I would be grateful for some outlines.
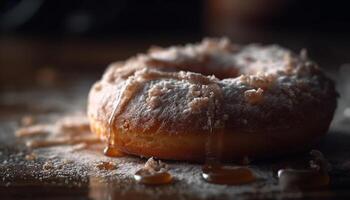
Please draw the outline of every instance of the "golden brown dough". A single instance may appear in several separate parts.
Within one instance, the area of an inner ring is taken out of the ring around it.
[[[336,92],[333,84],[322,72],[315,63],[307,58],[305,51],[299,55],[276,45],[264,46],[256,45],[238,46],[225,39],[206,39],[198,44],[165,48],[153,48],[146,54],[142,54],[123,62],[118,62],[110,65],[100,81],[94,84],[89,94],[88,113],[92,130],[111,145],[126,153],[148,157],[152,156],[165,159],[200,161],[205,159],[207,139],[215,134],[220,141],[220,158],[228,160],[246,156],[255,157],[265,157],[297,151],[305,148],[327,132],[336,106]]]

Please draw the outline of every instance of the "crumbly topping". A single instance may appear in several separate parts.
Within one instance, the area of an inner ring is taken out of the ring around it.
[[[170,47],[169,49],[162,49],[158,48],[155,52],[154,49],[149,54],[149,58],[162,61],[173,62],[178,64],[181,63],[185,63],[189,61],[195,61],[200,62],[204,61],[207,55],[215,54],[219,52],[222,53],[230,53],[234,48],[233,46],[227,38],[221,39],[204,39],[202,43],[191,45],[193,44],[189,44],[183,47],[179,46],[174,47]]]
[[[93,89],[98,92],[99,91],[101,91],[103,86],[102,85],[100,82],[98,82],[94,84]]]
[[[238,78],[240,84],[244,84],[257,88],[261,88],[266,89],[271,87],[275,80],[275,76],[274,75],[270,75],[261,74],[257,75],[242,75],[239,77]]]
[[[193,99],[189,104],[189,108],[191,113],[200,113],[202,109],[207,107],[209,103],[209,98],[207,97],[197,97]]]
[[[156,160],[152,157],[148,159],[143,168],[145,170],[152,174],[153,173],[160,172],[164,172],[168,170],[168,165],[159,160]]]
[[[251,104],[256,104],[260,103],[263,99],[263,92],[265,91],[260,88],[256,89],[258,90],[254,89],[246,90],[244,93],[245,99]]]
[[[164,94],[171,92],[171,91],[174,87],[169,81],[165,80],[166,81],[159,82],[152,86],[148,91],[148,96],[146,100],[150,107],[153,109],[157,107],[162,103],[161,98]]]
[[[90,91],[89,116],[100,121],[113,121],[119,118],[118,127],[123,127],[125,112],[128,116],[127,129],[138,127],[143,132],[150,130],[173,133],[187,131],[186,127],[191,127],[192,132],[207,132],[217,128],[228,127],[243,127],[248,130],[257,127],[263,127],[272,126],[272,119],[276,119],[281,126],[287,126],[289,121],[297,121],[306,117],[305,113],[298,108],[311,106],[316,99],[322,99],[317,106],[321,107],[325,103],[335,106],[335,93],[333,84],[319,70],[316,64],[310,61],[304,51],[299,55],[276,45],[264,46],[255,44],[241,47],[231,44],[228,39],[208,39],[198,44],[165,48],[154,48],[147,54],[141,54],[126,61],[113,64],[108,68],[101,82],[103,86],[101,91]],[[271,108],[277,112],[270,112]],[[319,118],[325,118],[320,114]]]

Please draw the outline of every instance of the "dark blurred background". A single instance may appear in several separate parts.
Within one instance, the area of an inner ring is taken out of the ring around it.
[[[214,0],[172,1],[150,0],[146,1],[128,0],[110,0],[100,1],[84,0],[58,1],[36,0],[1,0],[0,8],[0,86],[4,87],[43,84],[48,84],[58,78],[73,77],[77,78],[86,76],[99,77],[108,64],[113,61],[127,58],[139,52],[145,52],[150,45],[168,46],[174,44],[181,44],[198,41],[207,36],[227,36],[233,41],[241,44],[256,42],[265,44],[276,43],[297,51],[304,47],[308,49],[310,56],[328,70],[333,71],[350,61],[350,13],[347,1],[295,0]]]

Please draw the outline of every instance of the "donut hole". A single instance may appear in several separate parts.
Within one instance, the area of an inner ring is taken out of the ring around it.
[[[188,71],[202,74],[203,75],[209,76],[213,75],[219,79],[235,78],[241,75],[242,74],[238,69],[234,67],[226,68],[222,68],[219,66],[215,68],[213,67],[205,67],[207,66],[196,69],[198,68],[194,68],[183,69],[184,71]]]
[[[162,60],[152,59],[147,62],[147,65],[150,66],[160,69],[163,71],[172,72],[186,71],[191,72],[199,73],[206,76],[210,76],[213,75],[219,79],[235,78],[243,74],[245,74],[235,66],[221,66],[220,64],[210,65],[207,61],[199,62],[182,62],[184,63],[169,62]]]

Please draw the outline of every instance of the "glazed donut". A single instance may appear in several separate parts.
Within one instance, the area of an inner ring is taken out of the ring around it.
[[[91,89],[88,100],[88,115],[92,131],[117,149],[128,154],[174,160],[203,161],[213,148],[217,157],[224,160],[238,159],[246,156],[258,158],[267,157],[304,150],[327,132],[336,107],[337,94],[332,81],[326,77],[316,64],[307,57],[306,51],[302,51],[299,55],[276,45],[264,46],[255,44],[244,46],[234,45],[227,39],[205,39],[201,43],[167,48],[152,47],[147,54],[141,54],[122,62],[117,62],[110,65],[100,81],[96,82]]]

